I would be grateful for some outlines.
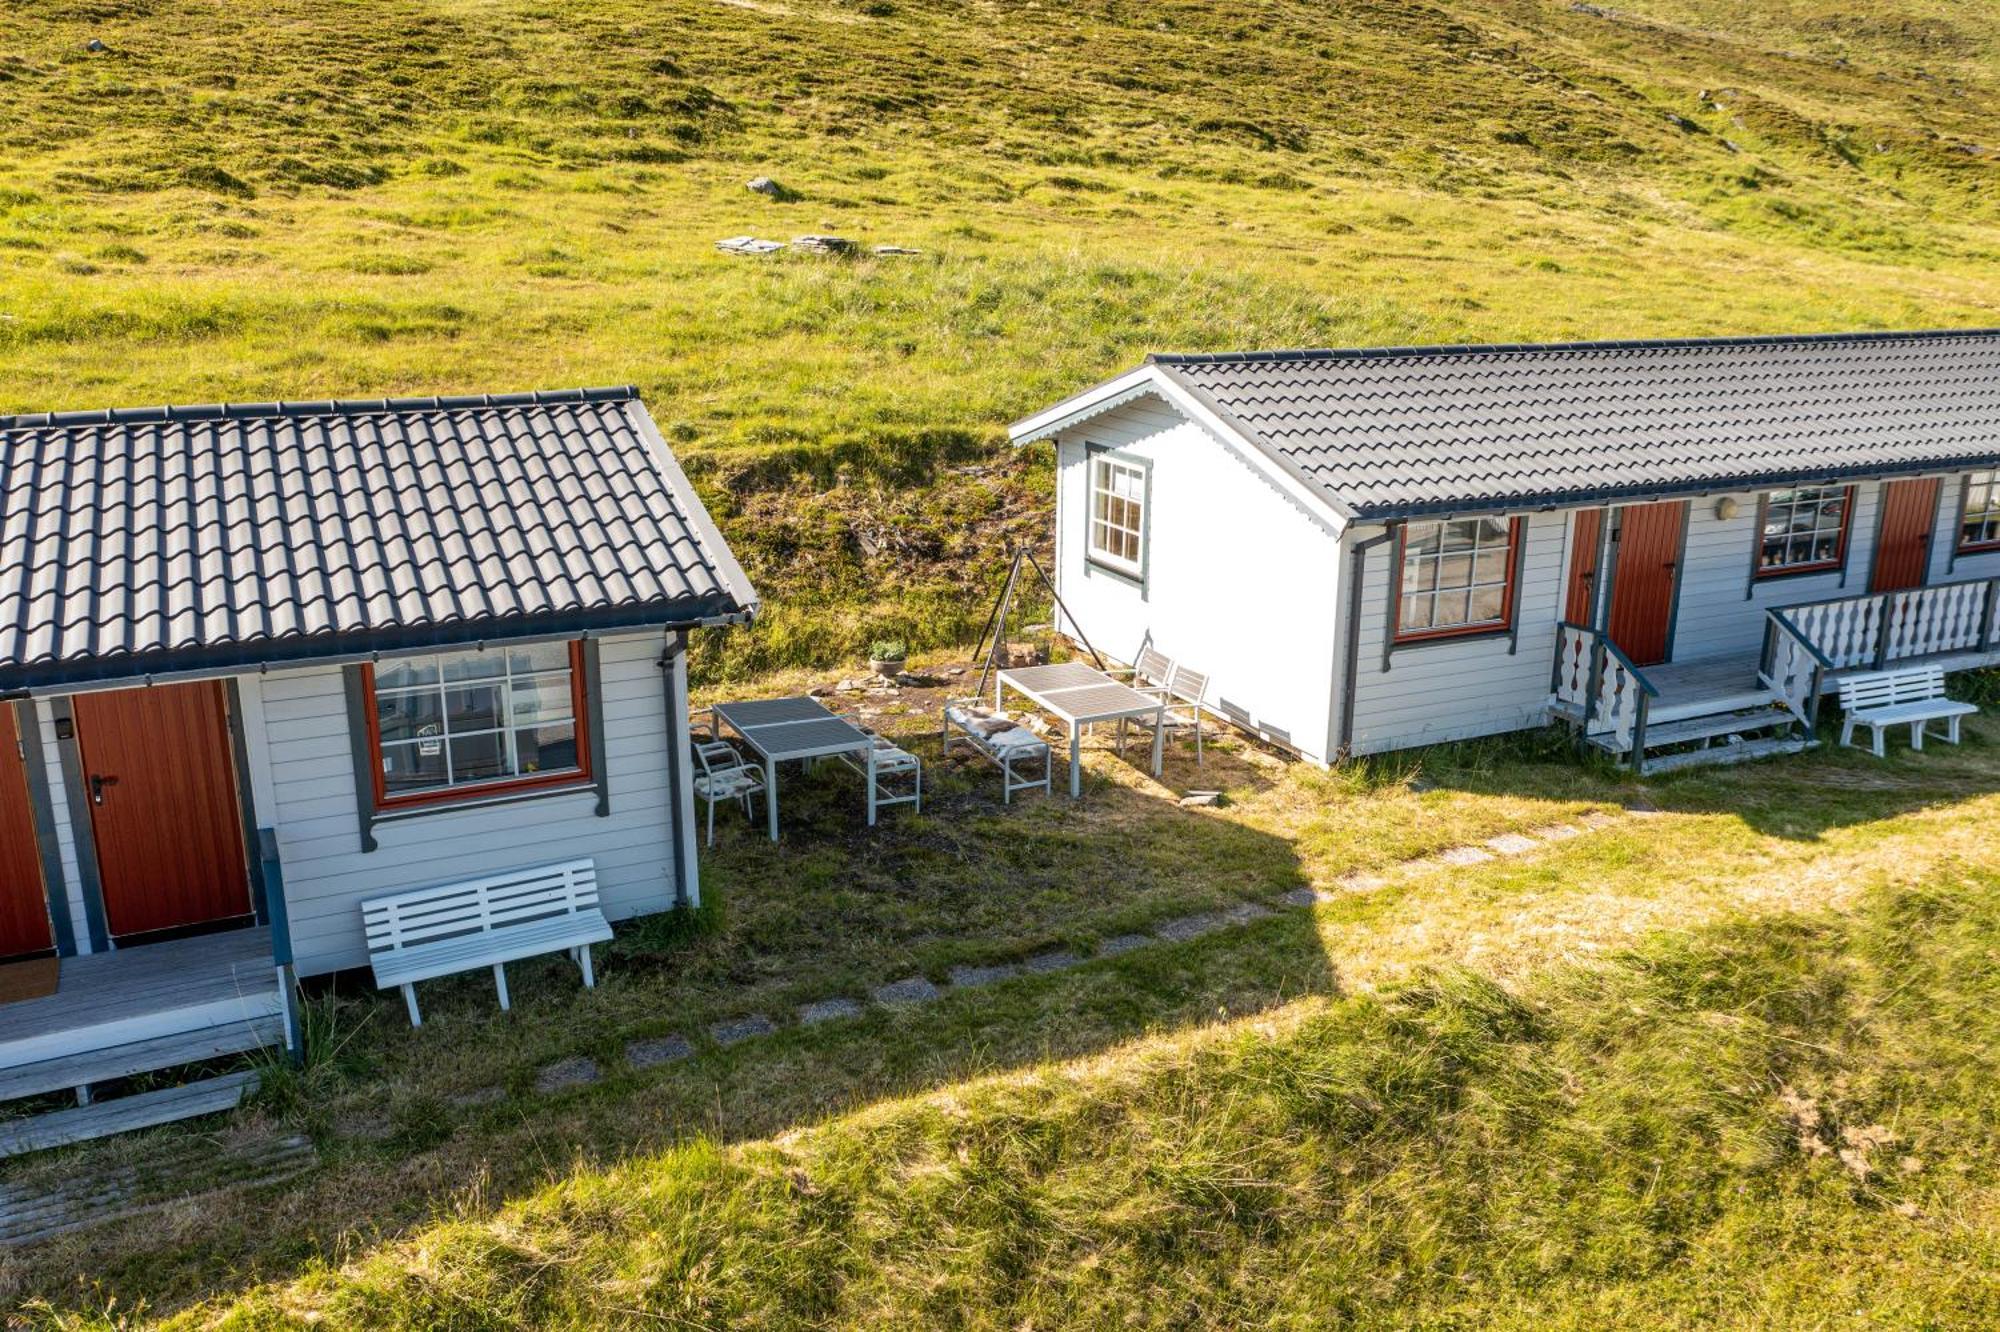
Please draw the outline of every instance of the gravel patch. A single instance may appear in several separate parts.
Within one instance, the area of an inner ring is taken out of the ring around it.
[[[913,976],[872,990],[872,998],[879,1004],[890,1007],[901,1007],[930,1002],[940,997],[941,991],[929,980],[920,976]]]
[[[555,1062],[539,1070],[535,1082],[535,1090],[541,1093],[549,1093],[597,1082],[601,1075],[595,1060],[582,1056],[572,1056]]]
[[[811,1025],[860,1016],[864,1011],[861,1004],[849,998],[837,997],[801,1005],[798,1009],[798,1020],[803,1025]]]
[[[751,1015],[746,1017],[718,1022],[709,1027],[709,1036],[720,1046],[727,1047],[755,1037],[768,1035],[776,1030],[770,1020],[761,1015]]]
[[[642,1069],[689,1057],[693,1052],[691,1043],[679,1035],[669,1035],[663,1037],[638,1039],[627,1043],[624,1056],[633,1069]]]

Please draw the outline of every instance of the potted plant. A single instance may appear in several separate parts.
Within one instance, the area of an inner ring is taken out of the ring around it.
[[[871,642],[868,651],[870,669],[879,675],[892,678],[903,672],[907,658],[907,647],[900,639],[882,638]]]

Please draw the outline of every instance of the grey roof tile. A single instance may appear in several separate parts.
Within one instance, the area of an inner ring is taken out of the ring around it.
[[[283,662],[511,635],[698,621],[753,611],[757,598],[633,391],[620,388],[478,398],[157,408],[0,417],[0,690],[178,670]]]
[[[1341,509],[1360,517],[1501,507],[1524,502],[1577,502],[1813,478],[1978,465],[2000,460],[2000,329],[1931,332],[1662,341],[1155,356],[1151,361]]]

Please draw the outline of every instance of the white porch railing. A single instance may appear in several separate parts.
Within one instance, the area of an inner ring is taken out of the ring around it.
[[[2000,594],[2000,579],[1985,579],[1789,606],[1768,612],[1765,660],[1769,671],[1789,638],[1813,648],[1827,670],[1880,669],[1899,661],[1973,652],[2000,652],[2000,625],[1996,624],[1995,603]]]
[[[1586,736],[1610,737],[1618,751],[1632,753],[1636,764],[1644,751],[1644,739],[1650,702],[1659,691],[1605,633],[1567,621],[1558,624],[1556,657],[1550,690],[1558,702],[1575,713]]]

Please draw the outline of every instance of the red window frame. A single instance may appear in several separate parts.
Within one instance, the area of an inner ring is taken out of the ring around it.
[[[1954,534],[1955,552],[1959,554],[1979,553],[2000,550],[2000,538],[1984,541],[1970,542],[1964,541],[1964,529],[1969,511],[1969,499],[1974,477],[1984,474],[1993,478],[1992,485],[2000,490],[2000,469],[1981,469],[1965,474],[1961,482],[1960,502],[1956,530]]]
[[[393,795],[387,794],[382,767],[379,711],[377,706],[375,671],[372,662],[361,666],[374,800],[377,810],[475,802],[496,795],[556,787],[586,787],[594,784],[593,757],[590,746],[583,644],[575,639],[568,644],[572,682],[572,704],[579,767],[553,773],[508,777],[413,793]],[[450,655],[454,649],[440,649],[436,655]]]
[[[1752,538],[1755,542],[1755,579],[1771,579],[1837,571],[1846,566],[1855,504],[1856,487],[1850,484],[1845,486],[1799,486],[1779,488],[1785,490],[1841,490],[1844,494],[1841,523],[1835,555],[1831,559],[1800,564],[1766,567],[1762,560],[1763,545],[1772,491],[1760,492],[1756,523]]]
[[[1402,523],[1398,532],[1392,613],[1395,625],[1392,642],[1399,645],[1447,639],[1476,637],[1507,633],[1513,627],[1517,597],[1517,556],[1524,537],[1525,523],[1523,516],[1515,516],[1509,520],[1509,532],[1505,555],[1502,611],[1498,619],[1470,624],[1405,630],[1400,622],[1404,592],[1402,581],[1407,562],[1407,541],[1410,523]],[[1450,521],[1427,519],[1423,521]]]

